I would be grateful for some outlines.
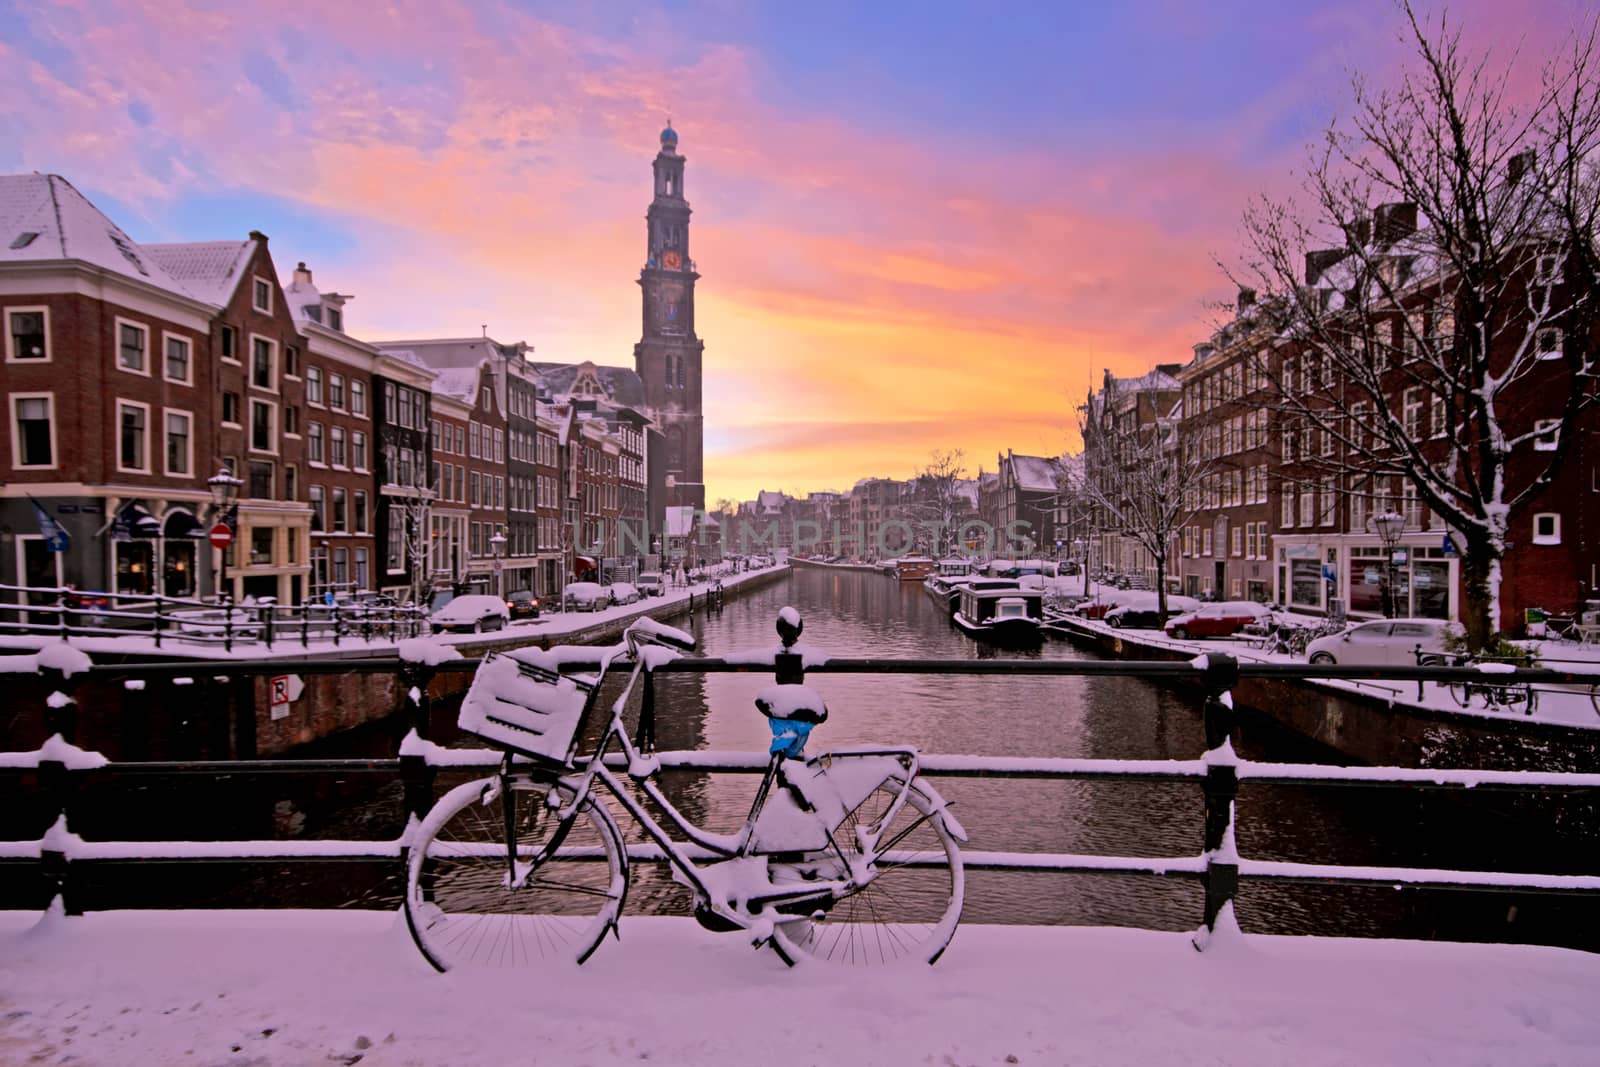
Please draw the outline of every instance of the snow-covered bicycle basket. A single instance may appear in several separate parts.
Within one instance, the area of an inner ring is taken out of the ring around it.
[[[582,728],[595,701],[597,686],[586,680],[560,674],[558,660],[539,649],[520,649],[509,652],[488,654],[478,668],[459,712],[458,727],[494,744],[529,757],[571,767]]]

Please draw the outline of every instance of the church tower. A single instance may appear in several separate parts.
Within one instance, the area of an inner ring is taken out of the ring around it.
[[[669,505],[704,507],[702,387],[702,343],[695,334],[694,285],[699,276],[689,253],[689,222],[691,211],[684,194],[685,158],[677,153],[678,135],[669,124],[660,134],[660,149],[653,162],[654,195],[647,212],[647,255],[639,279],[643,305],[643,337],[634,349],[636,370],[643,384],[645,405],[658,426],[665,442]]]

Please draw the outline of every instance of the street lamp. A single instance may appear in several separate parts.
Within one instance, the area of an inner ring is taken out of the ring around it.
[[[1404,531],[1406,520],[1404,515],[1391,510],[1373,515],[1368,519],[1367,528],[1379,538],[1385,551],[1386,590],[1383,598],[1385,617],[1395,617],[1395,583],[1394,562],[1395,550]]]
[[[502,555],[507,539],[498,528],[495,533],[489,538],[494,561],[493,568],[496,578],[497,594],[504,599],[504,584]]]
[[[231,532],[233,525],[230,518],[237,499],[242,480],[234,476],[229,467],[223,466],[207,482],[220,521],[228,526]],[[228,554],[232,544],[222,550],[221,563],[217,594],[220,599],[224,597],[231,603],[231,590],[228,586],[227,571]]]

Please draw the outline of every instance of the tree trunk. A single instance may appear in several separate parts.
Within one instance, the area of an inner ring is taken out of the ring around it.
[[[1492,599],[1495,594],[1490,585],[1490,571],[1494,556],[1493,546],[1486,541],[1470,541],[1464,546],[1461,564],[1463,593],[1462,618],[1469,650],[1476,653],[1489,644],[1493,636],[1491,620]]]
[[[1165,562],[1164,555],[1158,555],[1155,560],[1158,603],[1158,625],[1164,629],[1167,619],[1167,595],[1165,589]]]

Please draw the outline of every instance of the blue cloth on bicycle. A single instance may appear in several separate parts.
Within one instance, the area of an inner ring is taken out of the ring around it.
[[[797,720],[769,719],[768,723],[774,736],[768,752],[775,754],[782,753],[786,758],[797,759],[804,758],[804,746],[815,724]]]

